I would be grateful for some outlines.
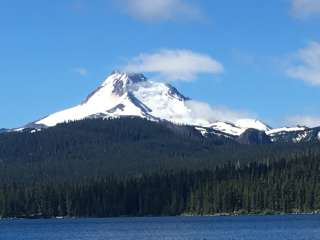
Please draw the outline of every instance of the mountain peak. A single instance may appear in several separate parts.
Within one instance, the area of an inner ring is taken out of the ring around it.
[[[161,82],[149,81],[143,74],[137,73],[130,73],[119,71],[114,71],[111,75],[106,78],[101,85],[88,96],[80,105],[54,113],[40,120],[35,122],[35,124],[42,124],[48,126],[54,126],[59,123],[79,120],[87,118],[108,118],[124,116],[135,116],[150,119],[161,119],[179,123],[181,122],[185,124],[194,122],[190,115],[190,111],[184,102],[188,99],[178,92],[179,91],[170,85]]]
[[[35,126],[47,127],[54,126],[58,123],[81,120],[87,118],[112,118],[126,116],[132,116],[146,118],[152,120],[166,120],[174,123],[205,127],[209,126],[213,129],[226,134],[239,136],[246,130],[252,128],[262,131],[267,131],[271,129],[266,124],[254,119],[241,119],[232,124],[224,122],[213,124],[204,116],[195,116],[193,108],[187,103],[190,99],[184,96],[175,88],[167,83],[148,80],[142,73],[131,73],[116,70],[112,72],[102,83],[99,87],[95,90],[80,104],[73,107],[52,114],[46,117],[32,123]]]
[[[251,119],[247,118],[248,119],[240,119],[235,122],[235,125],[241,128],[246,129],[252,128],[261,131],[268,131],[272,129],[271,127],[264,123],[259,120],[255,119]]]
[[[110,74],[102,84],[101,86],[105,86],[109,84],[121,83],[123,85],[133,84],[146,81],[148,79],[141,73],[137,73],[127,72],[116,70]]]

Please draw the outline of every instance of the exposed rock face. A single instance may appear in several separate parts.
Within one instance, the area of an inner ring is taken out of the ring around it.
[[[244,144],[264,144],[271,143],[269,136],[267,136],[265,132],[254,129],[248,129],[243,133],[241,134],[237,140],[239,143]]]

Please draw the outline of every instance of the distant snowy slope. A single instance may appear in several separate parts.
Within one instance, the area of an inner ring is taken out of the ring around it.
[[[309,129],[306,127],[302,127],[299,126],[295,127],[286,127],[274,129],[270,129],[266,131],[267,134],[273,136],[271,135],[281,134],[285,134],[290,132],[294,132],[303,131]]]
[[[244,129],[250,129],[248,128],[256,129],[262,131],[267,131],[271,130],[271,127],[270,127],[264,123],[258,120],[254,119],[240,119],[235,122],[235,124],[236,126],[241,128]]]

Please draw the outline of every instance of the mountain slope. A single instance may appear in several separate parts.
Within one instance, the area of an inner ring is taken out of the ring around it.
[[[0,130],[0,134],[3,133],[7,132],[9,130],[7,129],[1,128]]]
[[[191,109],[187,106],[186,102],[188,99],[178,92],[175,88],[168,84],[157,82],[147,80],[142,74],[131,74],[118,72],[114,72],[93,92],[79,105],[50,115],[40,120],[35,122],[35,124],[49,126],[54,126],[59,123],[84,119],[85,118],[111,118],[125,116],[133,116],[145,118],[152,120],[165,120],[180,124],[197,125],[206,125],[210,123],[207,120],[193,117]]]
[[[251,128],[261,131],[267,131],[272,129],[260,121],[253,119],[240,119],[234,123],[228,122],[222,122],[217,119],[215,121],[209,120],[204,117],[197,116],[189,103],[190,99],[181,94],[178,90],[169,84],[151,81],[141,74],[117,72],[113,72],[107,79],[80,104],[76,106],[50,115],[37,121],[28,124],[23,128],[38,128],[51,127],[60,123],[80,120],[88,118],[116,118],[124,116],[131,116],[145,118],[149,120],[156,121],[164,120],[179,124],[191,125],[205,128],[212,132],[211,129],[227,136],[238,137],[248,129]]]
[[[0,183],[15,177],[15,181],[24,182],[30,181],[34,178],[33,171],[42,180],[55,181],[58,177],[63,179],[88,177],[96,175],[115,174],[124,175],[139,174],[143,172],[156,171],[173,168],[197,170],[206,167],[213,168],[218,165],[228,162],[240,162],[245,164],[249,161],[256,160],[262,161],[288,155],[293,156],[307,152],[311,149],[318,151],[320,145],[312,142],[304,144],[264,144],[269,142],[265,132],[249,129],[236,140],[215,134],[210,134],[205,138],[191,126],[181,126],[166,122],[149,121],[139,117],[124,117],[115,119],[104,120],[100,119],[89,119],[63,124],[30,133],[29,129],[23,131],[0,134]],[[16,174],[18,171],[24,174]]]
[[[87,119],[44,129],[30,134],[29,130],[0,134],[0,217],[53,217],[57,216],[80,217],[141,216],[159,215],[204,214],[244,212],[248,213],[275,212],[306,212],[320,210],[320,181],[318,181],[320,168],[320,145],[316,143],[290,144],[269,144],[253,145],[249,143],[260,141],[264,143],[266,136],[265,132],[252,129],[248,129],[239,139],[246,145],[241,145],[229,139],[212,135],[204,137],[191,126],[179,126],[165,121],[155,122],[140,118],[124,117],[110,120],[94,119]]]
[[[294,127],[288,127],[273,129],[263,122],[256,119],[238,119],[234,121],[221,121],[221,119],[208,119],[205,112],[202,114],[192,100],[184,96],[175,88],[169,84],[148,80],[143,74],[129,73],[115,71],[108,77],[103,82],[99,87],[86,97],[84,101],[77,106],[54,113],[39,120],[30,123],[20,128],[14,129],[12,131],[21,131],[29,128],[33,132],[41,129],[55,126],[60,123],[76,121],[86,119],[94,119],[99,118],[106,119],[110,119],[122,117],[138,117],[157,122],[167,121],[175,124],[192,126],[204,136],[222,136],[243,143],[252,143],[285,142],[296,143],[310,141],[320,141],[320,129],[316,128],[312,129],[300,126]],[[9,130],[0,130],[1,134]],[[253,129],[257,131],[249,131]]]

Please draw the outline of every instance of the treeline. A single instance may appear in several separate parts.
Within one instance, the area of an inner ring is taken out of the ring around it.
[[[213,161],[212,154],[218,146],[222,146],[227,143],[233,144],[230,140],[217,136],[204,139],[199,132],[188,126],[178,126],[167,122],[157,123],[137,118],[122,118],[110,120],[95,119],[79,121],[66,124],[61,124],[55,127],[32,133],[29,128],[22,132],[0,134],[0,182],[11,182],[12,180],[24,182],[40,181],[50,179],[57,181],[71,180],[86,177],[93,177],[109,175],[131,175],[143,173],[148,173],[162,169],[176,169],[187,165],[192,169],[205,164],[200,163],[207,160],[214,162],[223,161],[217,150]]]
[[[319,143],[242,145],[228,138],[215,135],[204,137],[192,127],[175,125],[167,122],[157,123],[141,119],[129,118],[108,120],[95,119],[63,124],[34,133],[29,129],[22,132],[0,134],[0,217],[17,217],[86,216],[95,217],[196,214],[275,212],[306,212],[320,210],[320,178],[320,147]]]
[[[31,183],[47,181],[58,182],[79,181],[84,178],[88,179],[109,176],[134,176],[140,174],[149,175],[163,171],[170,171],[185,170],[192,171],[212,169],[228,162],[245,164],[249,162],[268,162],[277,161],[283,157],[289,159],[311,153],[320,156],[320,143],[284,144],[241,145],[230,139],[217,135],[212,135],[204,137],[192,127],[175,125],[167,122],[157,123],[137,118],[120,118],[122,119],[104,120],[98,119],[79,121],[60,125],[37,132],[30,133],[30,129],[23,132],[0,134],[0,183]]]
[[[0,216],[5,217],[29,217],[33,216],[50,217],[55,216],[88,217],[141,216],[152,216],[190,214],[247,213],[298,212],[320,211],[320,158],[310,155],[291,160],[283,159],[269,164],[253,162],[244,165],[238,164],[226,164],[213,170],[191,171],[166,171],[155,174],[130,177],[108,177],[84,180],[80,182],[68,182],[64,184],[48,184],[39,182],[29,185],[5,184],[0,186]]]

